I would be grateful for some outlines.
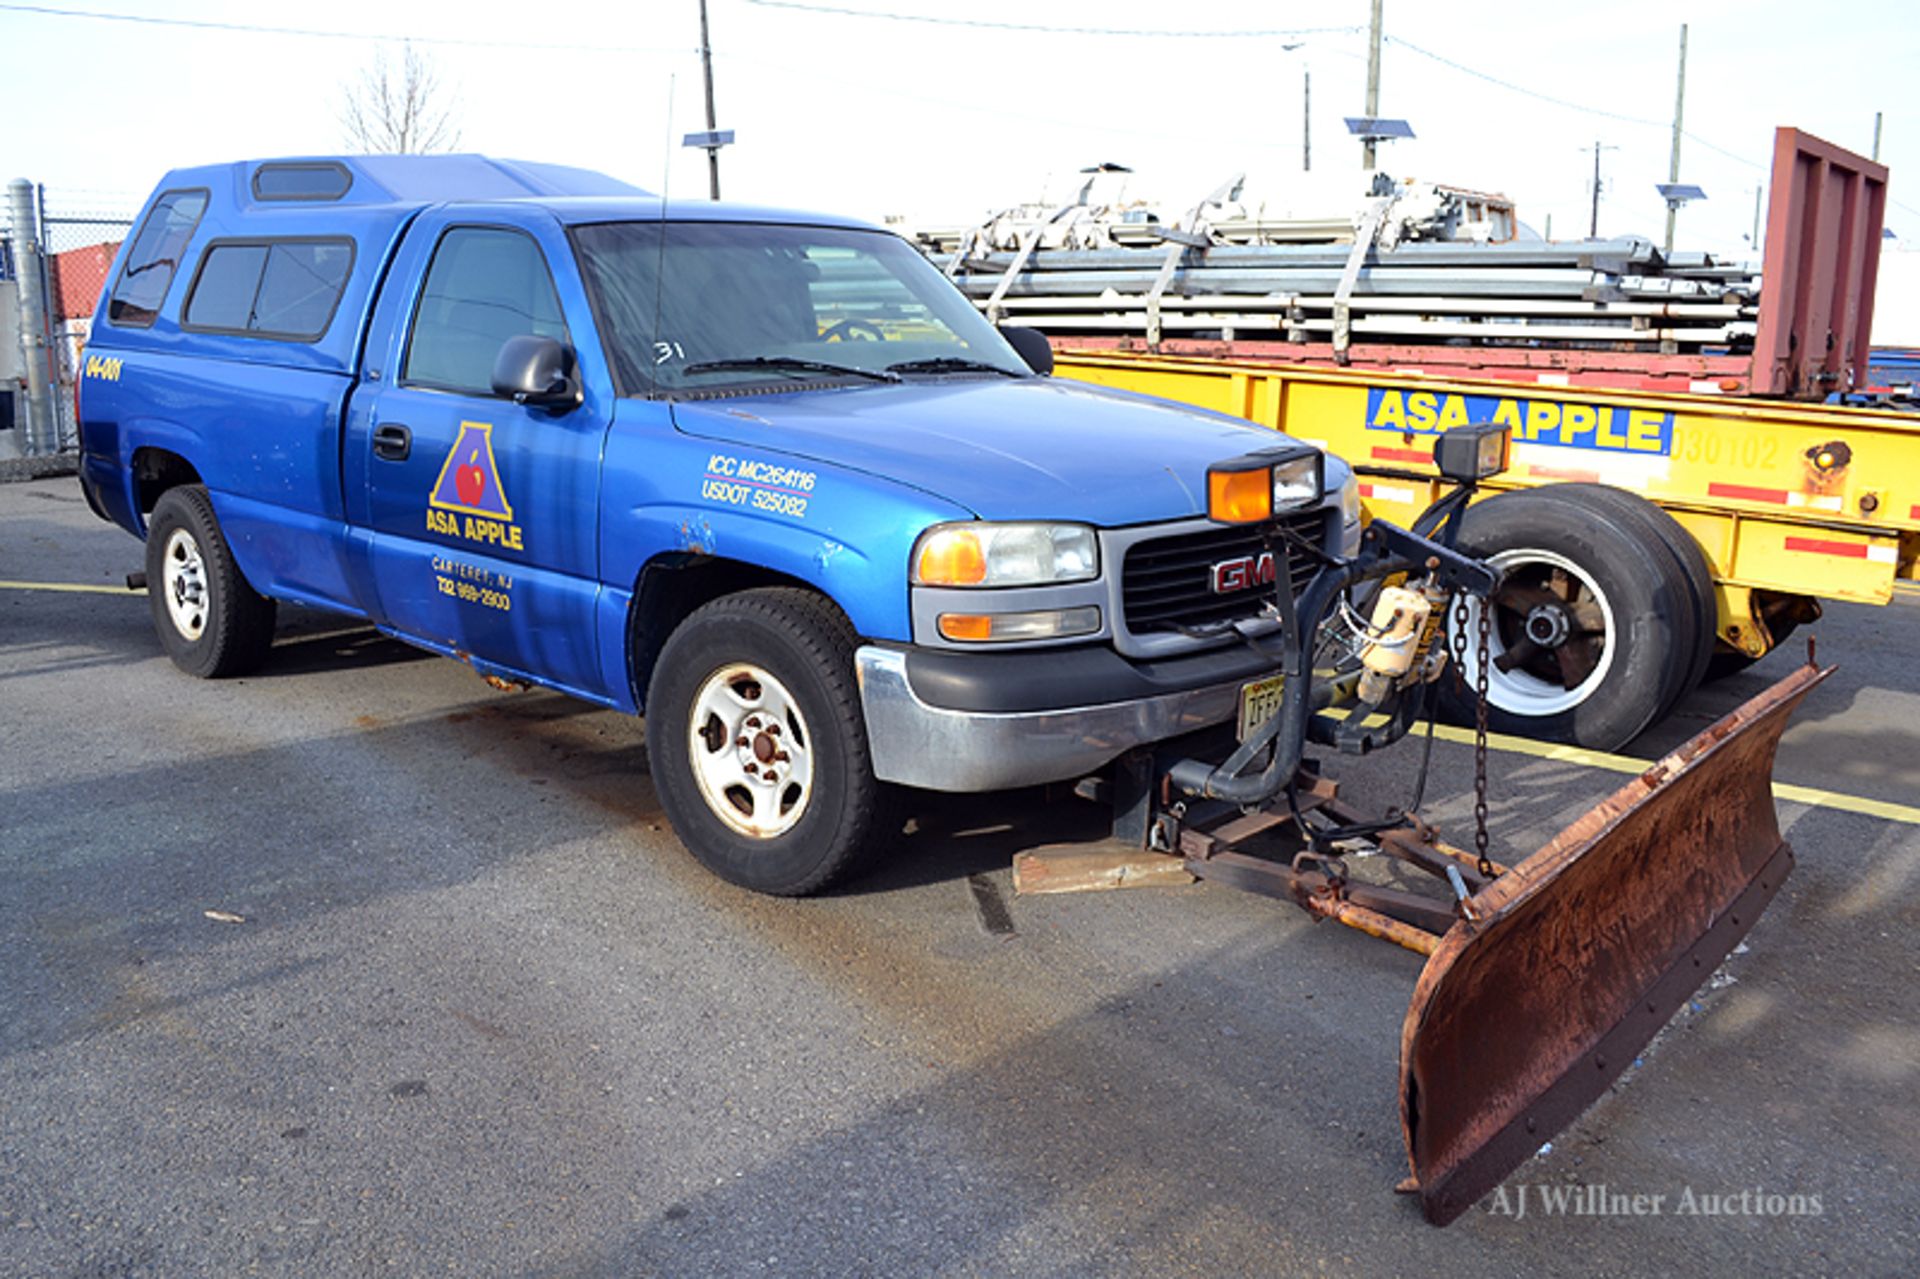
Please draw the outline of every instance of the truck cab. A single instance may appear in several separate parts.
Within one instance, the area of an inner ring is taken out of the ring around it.
[[[298,158],[179,169],[162,179],[109,276],[82,376],[83,486],[95,510],[148,543],[147,580],[160,639],[178,666],[201,677],[238,673],[267,659],[278,600],[344,613],[503,681],[540,685],[646,717],[652,780],[688,849],[719,874],[769,892],[817,891],[884,840],[899,787],[978,791],[1088,776],[1127,751],[1242,718],[1280,664],[1262,639],[1281,629],[1261,587],[1314,574],[1317,552],[1352,551],[1359,538],[1357,487],[1342,462],[1232,417],[1050,379],[1044,339],[996,330],[904,239],[845,218],[656,197],[596,173],[471,156]],[[1209,474],[1225,461],[1265,474],[1265,507],[1240,524],[1209,519]]]

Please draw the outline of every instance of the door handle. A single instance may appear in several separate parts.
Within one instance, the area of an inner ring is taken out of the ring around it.
[[[404,425],[389,423],[376,427],[372,437],[372,451],[376,457],[386,460],[399,461],[407,459],[410,453],[411,435],[409,428]]]

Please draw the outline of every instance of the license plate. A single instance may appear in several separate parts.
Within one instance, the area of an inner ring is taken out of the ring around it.
[[[1283,699],[1285,676],[1281,674],[1243,684],[1239,696],[1237,734],[1239,740],[1245,741],[1270,717],[1279,710]]]

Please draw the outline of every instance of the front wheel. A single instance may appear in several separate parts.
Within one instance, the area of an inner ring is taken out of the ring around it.
[[[258,594],[242,575],[219,525],[205,487],[186,484],[164,491],[155,506],[148,526],[146,571],[152,616],[163,647],[178,668],[201,679],[245,674],[262,664],[271,645],[276,615],[275,602]]]
[[[843,616],[821,597],[799,589],[771,588],[723,597],[696,610],[669,636],[653,673],[646,703],[647,738],[654,783],[668,817],[688,850],[707,868],[735,884],[775,895],[802,895],[822,890],[851,871],[887,832],[892,792],[874,777],[853,667],[854,634]]]

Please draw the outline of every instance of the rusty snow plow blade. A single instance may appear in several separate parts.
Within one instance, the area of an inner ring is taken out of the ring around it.
[[[1788,718],[1806,694],[1832,671],[1808,664],[1753,699],[1604,800],[1536,853],[1471,896],[1423,970],[1404,1023],[1401,1050],[1401,1118],[1415,1182],[1428,1220],[1443,1226],[1475,1203],[1597,1098],[1748,932],[1791,870],[1793,858],[1779,831],[1770,785],[1775,752]]]

